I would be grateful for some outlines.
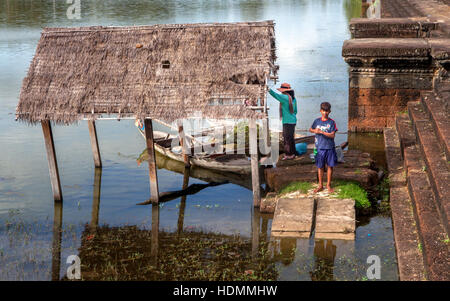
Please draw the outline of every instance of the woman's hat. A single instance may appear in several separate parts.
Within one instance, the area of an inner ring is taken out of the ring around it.
[[[283,92],[288,91],[292,91],[290,84],[286,83],[282,83],[280,87],[280,88],[277,89],[278,91]]]

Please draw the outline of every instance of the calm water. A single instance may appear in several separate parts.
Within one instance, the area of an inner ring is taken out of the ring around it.
[[[0,279],[51,280],[55,267],[61,278],[65,273],[67,255],[78,254],[85,225],[98,218],[98,224],[113,227],[137,226],[143,229],[152,229],[152,206],[136,206],[149,198],[148,167],[137,160],[145,147],[144,141],[131,121],[103,121],[97,123],[100,146],[104,165],[101,178],[101,198],[94,193],[100,184],[99,179],[95,180],[87,124],[81,121],[78,126],[53,127],[63,192],[61,249],[52,248],[52,243],[60,241],[53,234],[54,221],[58,224],[59,208],[55,213],[41,128],[15,122],[14,115],[22,82],[34,53],[42,27],[98,25],[136,25],[166,23],[222,22],[275,20],[280,81],[289,82],[294,87],[299,104],[298,129],[307,129],[318,114],[320,102],[326,100],[332,103],[332,115],[343,134],[347,131],[347,113],[348,81],[347,66],[341,57],[342,42],[349,38],[348,23],[350,17],[359,17],[360,9],[356,0],[240,1],[161,1],[111,0],[107,1],[81,0],[81,20],[70,20],[66,18],[67,1],[35,0],[0,0]],[[317,242],[306,240],[284,240],[277,243],[274,253],[281,254],[276,264],[279,279],[300,280],[323,279],[365,279],[366,257],[373,254],[382,257],[382,280],[397,280],[397,272],[390,217],[377,216],[359,225],[354,242]],[[252,217],[261,221],[262,238],[270,235],[271,216],[254,216],[251,191],[240,185],[230,183],[205,189],[194,195],[188,196],[182,217],[182,229],[230,235],[238,234],[245,238],[252,239]],[[159,210],[159,229],[171,233],[179,228],[180,198],[164,204]],[[181,190],[184,174],[166,168],[158,169],[160,191]],[[270,113],[274,118],[277,113],[275,100],[269,98]],[[365,148],[358,138],[349,138],[356,143],[350,147]],[[206,183],[197,177],[191,177],[188,184]],[[337,136],[337,143],[347,140],[347,134]],[[321,270],[324,261],[327,269]],[[287,248],[293,252],[281,252]]]

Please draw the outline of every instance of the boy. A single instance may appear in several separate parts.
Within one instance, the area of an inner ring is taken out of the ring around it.
[[[325,165],[327,165],[327,190],[331,193],[335,191],[331,187],[331,183],[333,168],[337,163],[337,158],[334,139],[337,128],[335,121],[328,117],[331,112],[331,105],[327,102],[321,102],[320,109],[321,117],[316,119],[309,130],[311,133],[315,133],[315,141],[317,152],[315,160],[318,171],[319,187],[313,191],[316,193],[323,190],[323,178]]]

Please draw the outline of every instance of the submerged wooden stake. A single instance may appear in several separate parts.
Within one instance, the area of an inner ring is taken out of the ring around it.
[[[101,188],[101,183],[102,169],[98,168],[95,168],[94,180],[93,195],[92,213],[92,217],[90,226],[91,230],[95,230],[98,226],[99,218],[99,208],[100,204]]]
[[[259,251],[259,246],[260,226],[260,214],[259,210],[254,208],[252,216],[252,245],[252,256],[253,260],[257,259],[257,258]]]
[[[94,159],[95,167],[97,168],[101,168],[102,166],[101,158],[100,153],[96,129],[95,121],[89,119],[88,123],[90,138],[93,155]]]
[[[156,158],[154,145],[153,132],[152,119],[144,119],[145,129],[146,140],[148,156],[149,171],[150,187],[151,199],[153,203],[159,203],[159,190],[158,186],[157,173]]]
[[[41,121],[46,149],[49,168],[50,178],[52,187],[53,195],[55,201],[62,201],[62,193],[59,174],[53,137],[52,132],[51,125],[49,120]]]
[[[62,225],[63,203],[59,201],[54,201],[54,214],[53,227],[52,250],[52,281],[60,281],[60,274],[61,252],[61,247],[62,233],[61,229]]]
[[[260,207],[260,187],[259,164],[258,151],[257,138],[257,134],[256,119],[250,119],[249,124],[249,141],[250,147],[251,163],[252,183],[253,197],[253,201],[254,207]]]
[[[160,220],[159,211],[159,205],[157,204],[153,204],[152,207],[152,221],[151,242],[151,255],[153,263],[156,267],[158,261],[159,239],[159,218]]]

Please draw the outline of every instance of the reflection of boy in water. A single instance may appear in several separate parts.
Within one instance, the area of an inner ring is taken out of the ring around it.
[[[314,252],[315,258],[315,263],[314,270],[310,272],[311,280],[314,281],[325,281],[334,280],[334,264],[336,253],[336,246],[334,245],[332,240],[327,240],[326,247],[324,240],[319,240],[315,242]]]
[[[281,238],[280,242],[281,260],[284,265],[288,265],[294,261],[295,257],[295,252],[297,244],[297,239],[295,238]]]

